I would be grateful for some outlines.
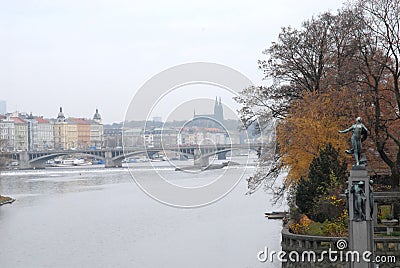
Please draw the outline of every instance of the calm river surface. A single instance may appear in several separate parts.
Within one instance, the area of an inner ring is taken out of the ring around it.
[[[278,264],[260,263],[257,259],[257,253],[267,247],[271,250],[280,250],[280,241],[281,221],[267,220],[263,212],[283,209],[270,206],[270,197],[262,190],[251,196],[245,196],[246,188],[245,175],[234,190],[217,202],[201,208],[183,209],[167,206],[154,200],[144,193],[134,182],[127,168],[113,169],[76,167],[78,168],[49,168],[45,170],[19,171],[6,171],[0,175],[0,193],[18,199],[13,204],[0,207],[0,268],[27,267],[158,267],[279,267]],[[197,185],[206,182],[224,170],[210,170],[196,175],[174,171],[166,162],[157,163],[157,171],[180,185]],[[137,172],[141,172],[147,176],[155,176],[152,168],[149,163],[131,164]],[[242,173],[244,166],[231,167]],[[246,169],[245,174],[251,174],[255,167]]]

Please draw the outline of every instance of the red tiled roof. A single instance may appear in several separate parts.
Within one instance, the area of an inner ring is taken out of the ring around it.
[[[218,128],[206,128],[204,129],[208,132],[222,132],[220,133],[224,132],[224,131]]]
[[[89,121],[83,118],[69,118],[69,120],[71,120],[73,122],[78,124],[89,125],[90,123]]]
[[[11,121],[12,120],[15,122],[13,123],[20,124],[26,124],[26,122],[22,119],[18,117],[11,117]]]
[[[51,122],[47,119],[45,119],[41,117],[35,117],[35,120],[38,121],[36,122],[40,124],[43,123],[49,123]]]

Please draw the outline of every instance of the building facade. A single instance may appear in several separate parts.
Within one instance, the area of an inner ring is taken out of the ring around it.
[[[33,136],[34,144],[35,145],[34,150],[46,150],[53,149],[54,147],[54,132],[53,125],[49,119],[45,119],[42,117],[35,117],[36,125],[36,131]]]
[[[104,130],[104,146],[105,148],[109,148],[122,147],[122,135],[123,131],[122,128],[107,128],[105,129]]]
[[[34,116],[30,114],[16,112],[5,115],[0,115],[0,151],[22,151],[20,150],[38,151],[55,149],[59,150],[82,149],[94,148],[99,149],[104,147],[104,137],[102,120],[97,108],[93,119],[75,118],[65,118],[61,106],[58,115],[56,119],[46,119],[41,116]]]
[[[70,118],[69,120],[68,118],[68,122],[72,124],[75,124],[77,129],[77,144],[76,148],[83,149],[85,149],[89,148],[90,144],[91,134],[91,128],[90,123],[88,120],[81,118]]]
[[[131,148],[141,146],[143,146],[144,140],[143,132],[141,128],[124,128],[123,131],[123,144],[125,148]]]
[[[92,120],[90,120],[90,146],[93,148],[97,148],[97,149],[105,147],[104,146],[104,130],[101,116],[97,108],[96,111],[94,115]]]
[[[170,128],[155,128],[155,129],[151,131],[152,139],[152,145],[159,148],[164,147],[174,146],[177,145],[177,136],[178,132],[176,129]]]
[[[15,127],[14,134],[14,150],[21,151],[27,151],[28,149],[28,125],[26,121],[19,117],[10,117],[12,118],[10,119],[14,121],[14,129]]]
[[[186,127],[181,130],[177,136],[177,141],[178,145],[221,145],[230,144],[234,140],[224,131],[218,128],[213,128],[191,127]]]
[[[35,146],[36,147],[34,138],[35,134],[37,131],[37,123],[31,112],[31,114],[25,118],[26,123],[27,121],[28,131],[28,150],[30,151],[35,150]]]
[[[14,149],[15,128],[14,122],[15,121],[11,120],[10,116],[6,117],[7,116],[2,116],[0,119],[0,151],[13,151]]]
[[[62,107],[61,106],[59,112],[56,120],[55,120],[53,128],[54,132],[54,148],[58,150],[64,150],[75,149],[78,145],[78,128],[76,123],[67,120],[64,115],[62,111]]]

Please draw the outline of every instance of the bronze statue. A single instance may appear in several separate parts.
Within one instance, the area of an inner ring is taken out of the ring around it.
[[[364,183],[365,182],[361,181],[360,182],[353,184],[350,191],[353,195],[353,204],[354,212],[353,219],[356,221],[362,221],[366,220],[366,212],[365,214],[366,206],[366,197],[364,189]]]
[[[346,153],[350,154],[354,154],[355,159],[357,167],[359,164],[360,166],[361,150],[362,148],[361,143],[367,138],[368,130],[362,122],[361,116],[356,118],[356,123],[347,129],[343,130],[340,130],[339,133],[346,133],[353,130],[353,134],[351,140],[352,145],[352,149],[346,150]]]

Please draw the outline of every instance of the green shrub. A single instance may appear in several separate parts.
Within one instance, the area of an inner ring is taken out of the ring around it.
[[[391,234],[391,236],[396,236],[396,237],[400,236],[400,232],[396,231],[393,231]]]
[[[296,188],[295,195],[296,204],[300,211],[300,212],[305,214],[311,219],[322,223],[326,220],[332,220],[340,215],[345,207],[345,201],[339,197],[339,193],[343,193],[346,179],[346,166],[345,162],[340,160],[338,152],[329,142],[324,149],[320,151],[319,156],[314,158],[310,164],[308,178],[300,178]]]

